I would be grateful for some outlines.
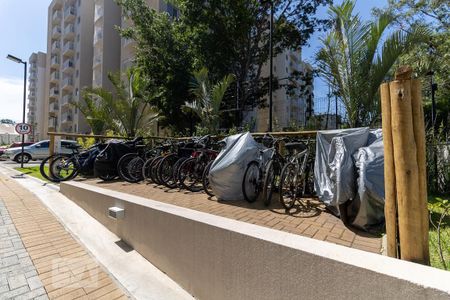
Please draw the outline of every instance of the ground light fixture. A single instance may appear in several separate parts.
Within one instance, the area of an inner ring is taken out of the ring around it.
[[[25,119],[26,99],[26,89],[27,69],[27,62],[15,56],[8,54],[6,58],[14,62],[24,64],[24,78],[23,97],[23,108],[22,123],[25,123]],[[22,138],[21,161],[21,168],[23,168],[24,150],[24,144],[25,136],[26,135],[22,134]]]

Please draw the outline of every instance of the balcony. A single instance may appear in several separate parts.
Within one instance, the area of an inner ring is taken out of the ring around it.
[[[72,123],[73,117],[71,112],[66,112],[61,115],[61,124],[68,125]]]
[[[35,71],[36,71],[37,66],[36,63],[37,62],[31,62],[29,68],[30,68],[30,72]]]
[[[64,29],[64,38],[67,39],[73,39],[75,35],[75,28],[74,24],[68,24]]]
[[[75,50],[75,46],[73,42],[68,42],[64,44],[63,51],[63,55],[66,56],[71,56],[73,55]]]
[[[68,77],[63,80],[62,89],[66,91],[70,91],[73,90],[73,79],[72,77]]]
[[[52,16],[52,23],[53,25],[58,24],[61,22],[62,14],[60,10],[58,10],[54,12]]]
[[[55,26],[52,31],[52,38],[56,38],[55,39],[60,37],[61,35],[61,27],[59,26]]]
[[[74,67],[74,63],[73,60],[69,60],[71,59],[67,60],[63,63],[63,72],[67,73],[68,72],[73,72]]]
[[[60,60],[58,56],[53,56],[51,59],[51,67],[57,68],[59,66],[60,62]]]
[[[34,79],[38,76],[37,75],[36,71],[30,71],[29,76],[30,79]]]
[[[93,60],[93,68],[95,68],[101,66],[102,62],[102,55],[96,55]]]
[[[54,83],[58,83],[60,78],[60,73],[57,71],[53,72],[52,71],[50,78],[50,82]]]
[[[63,96],[61,100],[61,106],[64,107],[70,107],[73,102],[73,96],[70,94]]]
[[[34,82],[30,82],[29,85],[29,90],[34,90],[36,87],[36,83]]]
[[[58,41],[56,41],[52,43],[51,49],[53,53],[59,53],[61,47],[60,46],[60,42]]]
[[[103,37],[103,33],[102,30],[97,30],[94,35],[94,45],[95,45],[101,41],[102,41]]]
[[[103,6],[99,5],[95,7],[95,13],[94,22],[96,22],[101,19],[104,15],[104,10]]]
[[[73,22],[75,20],[76,14],[76,10],[74,6],[66,6],[64,10],[64,21],[67,22]]]
[[[59,89],[56,87],[54,87],[50,89],[49,96],[51,98],[57,98],[59,95]]]
[[[34,92],[29,92],[28,97],[28,99],[33,100],[35,99],[36,95],[37,94],[33,91]]]
[[[57,102],[54,102],[50,104],[49,109],[49,114],[55,116],[56,116],[59,111],[59,106]]]
[[[35,110],[36,109],[36,105],[35,101],[29,101],[27,106],[30,111],[30,112]]]
[[[129,47],[129,46],[134,44],[134,40],[132,39],[122,38],[121,44],[122,42],[122,48],[125,48]]]

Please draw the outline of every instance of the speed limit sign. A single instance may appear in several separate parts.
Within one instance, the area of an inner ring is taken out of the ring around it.
[[[15,127],[16,132],[20,134],[27,134],[31,133],[32,129],[32,126],[30,124],[22,123],[17,123]]]

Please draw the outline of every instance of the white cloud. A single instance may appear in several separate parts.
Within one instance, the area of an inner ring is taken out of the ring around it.
[[[22,120],[23,98],[23,79],[11,78],[0,77],[0,120],[5,118],[14,120],[18,122]],[[28,89],[27,91],[28,95]]]

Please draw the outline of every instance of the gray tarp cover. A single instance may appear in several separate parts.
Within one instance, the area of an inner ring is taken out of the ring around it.
[[[315,168],[315,189],[319,198],[337,214],[339,205],[351,200],[348,210],[349,217],[353,225],[367,230],[384,222],[384,154],[381,130],[371,130],[367,128],[357,128],[340,130],[322,131],[317,133]]]
[[[221,200],[245,200],[242,191],[242,184],[244,173],[249,162],[258,158],[259,152],[263,147],[255,141],[249,132],[240,134],[230,136],[224,139],[226,145],[212,164],[209,175],[209,179],[211,188],[216,197]]]

